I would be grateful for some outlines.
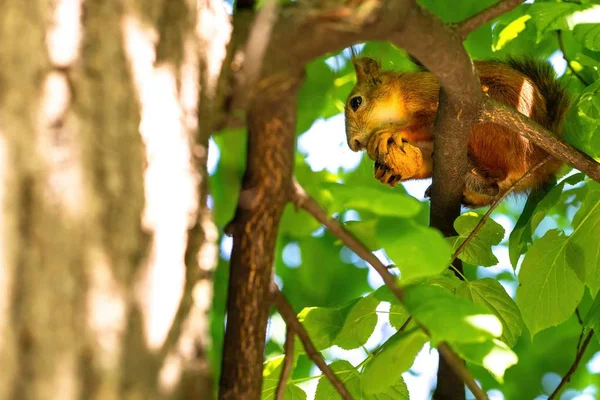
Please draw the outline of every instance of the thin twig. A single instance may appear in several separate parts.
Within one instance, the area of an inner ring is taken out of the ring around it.
[[[397,284],[396,279],[388,270],[387,268],[367,247],[350,232],[348,231],[337,221],[328,217],[327,213],[313,198],[308,195],[296,180],[293,181],[293,191],[291,201],[295,204],[297,208],[301,208],[308,212],[318,221],[324,225],[348,247],[357,255],[372,266],[379,274],[386,285],[402,304],[404,302],[404,290]],[[479,387],[465,366],[449,347],[446,343],[438,343],[438,350],[445,357],[457,376],[461,378],[474,395],[477,400],[483,400],[487,399],[487,395]],[[429,331],[416,320],[415,323],[429,335]]]
[[[472,32],[481,26],[506,13],[523,3],[524,0],[500,0],[500,1],[486,9],[465,20],[459,24],[457,31],[460,36],[463,40]]]
[[[293,329],[287,326],[286,331],[286,336],[284,348],[285,353],[284,358],[282,369],[277,387],[276,392],[275,400],[283,400],[285,392],[287,381],[291,373],[293,368],[294,352],[294,339],[295,337]]]
[[[409,316],[402,326],[400,327],[399,332],[403,332],[411,321],[412,320],[412,316]]]
[[[451,264],[473,239],[481,229],[492,213],[504,199],[518,187],[518,185],[530,176],[534,172],[541,167],[553,157],[549,156],[528,170],[504,192],[495,199],[488,210],[480,220],[473,230],[455,251],[450,262]]]
[[[271,283],[271,298],[274,305],[286,323],[288,331],[291,331],[298,336],[304,347],[308,356],[328,379],[336,390],[344,400],[352,400],[351,396],[343,384],[331,369],[326,363],[321,355],[314,346],[307,332],[298,319],[294,310],[276,284]],[[287,350],[286,355],[287,358]]]
[[[590,330],[581,347],[575,358],[574,362],[568,371],[552,394],[547,398],[550,400],[557,398],[561,390],[570,380],[570,379],[576,370],[582,358],[593,335],[593,330]]]
[[[582,327],[584,324],[584,323],[580,313],[579,308],[576,308],[575,313],[578,320],[578,322]]]
[[[585,86],[589,86],[589,85],[581,75],[575,70],[571,64],[571,61],[567,58],[564,45],[564,41],[562,36],[562,32],[561,30],[557,30],[557,36],[559,47],[563,55],[563,58],[572,74]]]
[[[585,330],[584,322],[583,321],[581,315],[579,311],[579,308],[576,308],[575,312],[579,323],[582,329],[581,330],[578,340],[577,347],[577,351],[579,351],[581,347],[581,342],[582,344],[583,337]]]

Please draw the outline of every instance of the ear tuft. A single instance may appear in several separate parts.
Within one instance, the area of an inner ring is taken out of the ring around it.
[[[357,57],[352,59],[353,64],[356,72],[358,82],[362,82],[372,78],[374,76],[378,75],[381,70],[380,64],[375,60],[371,58],[365,57]]]

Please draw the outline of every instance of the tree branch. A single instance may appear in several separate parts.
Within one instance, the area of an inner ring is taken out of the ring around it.
[[[469,235],[454,252],[451,263],[456,259],[481,229],[492,213],[504,199],[518,187],[520,183],[526,179],[534,172],[552,158],[549,156],[531,168],[516,181],[504,192],[496,198],[489,208]]]
[[[466,39],[469,34],[481,26],[506,13],[517,7],[518,5],[522,4],[524,0],[501,0],[484,10],[465,20],[458,25],[457,30],[458,35],[464,40]]]
[[[552,394],[548,398],[548,400],[556,399],[562,389],[570,380],[570,379],[576,370],[592,338],[594,331],[590,330],[582,345],[577,354],[573,364],[568,371]]]
[[[307,354],[311,359],[328,379],[336,390],[344,400],[352,400],[351,396],[343,384],[331,369],[326,363],[323,358],[314,346],[307,332],[297,318],[296,314],[291,306],[283,294],[273,282],[271,285],[271,295],[272,301],[278,311],[286,323],[288,331],[293,331],[300,339],[305,349]],[[286,349],[286,359],[288,357]]]
[[[286,331],[286,336],[284,348],[285,353],[284,358],[282,369],[279,380],[276,390],[275,400],[283,400],[284,398],[287,381],[288,380],[293,368],[294,352],[294,331],[288,324]]]
[[[233,236],[227,304],[227,323],[225,332],[219,398],[223,400],[236,399],[260,399],[266,328],[268,317],[268,301],[277,233],[279,221],[291,189],[295,144],[295,112],[297,91],[300,80],[300,76],[287,76],[286,86],[276,85],[262,92],[252,103],[248,111],[248,151],[246,167],[234,220],[230,224]]]
[[[349,248],[356,254],[371,265],[382,278],[385,284],[401,303],[404,303],[404,290],[397,284],[396,279],[388,270],[388,269],[369,249],[350,232],[345,229],[339,222],[334,219],[329,218],[325,210],[311,197],[307,194],[297,181],[294,181],[291,201],[299,208],[303,209],[312,215],[315,219],[323,224]],[[479,387],[472,377],[464,364],[452,351],[446,343],[438,343],[438,349],[443,357],[448,357],[447,362],[457,376],[463,381],[476,397],[476,400],[487,399],[486,395]],[[415,323],[429,336],[429,332],[415,319]]]
[[[590,177],[600,183],[600,164],[584,153],[563,141],[555,135],[538,124],[517,111],[498,102],[486,96],[483,102],[480,118],[480,122],[486,122],[498,124],[506,127],[520,134],[540,147],[556,158],[562,160]]]

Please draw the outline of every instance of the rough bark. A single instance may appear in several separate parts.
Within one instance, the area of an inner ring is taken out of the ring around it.
[[[296,97],[299,81],[298,77],[290,77],[284,85],[278,85],[258,94],[251,102],[248,112],[248,160],[235,217],[231,224],[234,241],[231,258],[227,308],[227,327],[225,332],[220,392],[220,399],[260,399],[262,369],[269,302],[269,287],[272,277],[275,243],[279,221],[291,189],[295,142],[295,119]]]
[[[145,2],[85,0],[81,2],[9,1],[0,9],[0,281],[0,357],[4,362],[0,381],[0,399],[201,398],[212,391],[211,373],[203,353],[207,345],[206,314],[211,298],[211,269],[214,265],[216,233],[206,206],[206,163],[209,131],[198,133],[199,58],[219,59],[203,48],[199,53],[195,28],[197,5],[193,0],[157,9],[154,20],[144,14]],[[156,53],[148,25],[160,27],[160,66],[144,55]],[[164,196],[167,175],[182,177],[172,196]],[[156,280],[159,271],[182,279]],[[189,23],[179,32],[181,19]],[[162,318],[157,334],[155,320]]]

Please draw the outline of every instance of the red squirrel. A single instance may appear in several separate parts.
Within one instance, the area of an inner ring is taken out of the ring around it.
[[[375,161],[375,177],[383,183],[393,186],[405,180],[430,178],[432,174],[433,135],[432,130],[438,104],[439,82],[433,74],[425,71],[413,72],[384,71],[378,62],[370,58],[362,57],[352,59],[358,81],[348,97],[345,107],[347,143],[352,151],[367,150],[369,157]],[[505,191],[531,168],[549,156],[546,152],[519,134],[499,125],[487,123],[471,126],[468,147],[469,171],[466,177],[463,195],[463,204],[468,207],[479,207],[491,204],[497,196]],[[480,78],[482,91],[492,98],[517,110],[559,136],[562,130],[562,123],[569,105],[569,98],[565,89],[558,83],[553,68],[547,63],[528,57],[504,61],[476,61],[475,66]],[[534,190],[551,180],[563,163],[557,159],[551,158],[514,189],[516,193]]]

